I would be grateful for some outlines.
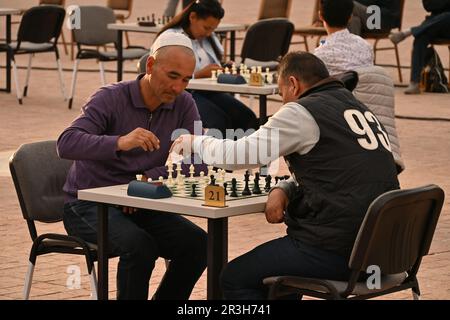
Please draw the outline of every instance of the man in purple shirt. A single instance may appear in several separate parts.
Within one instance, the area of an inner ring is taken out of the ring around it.
[[[171,34],[155,41],[147,64],[147,74],[138,76],[138,80],[118,83],[102,88],[93,95],[82,109],[82,114],[58,137],[57,150],[60,157],[75,160],[65,183],[66,200],[64,216],[64,224],[68,234],[80,237],[89,242],[96,243],[97,235],[97,209],[95,203],[77,200],[77,191],[81,189],[129,183],[138,173],[154,179],[168,174],[164,165],[169,153],[173,131],[182,128],[194,133],[194,121],[201,120],[197,108],[190,94],[184,91],[194,71],[195,61],[190,39],[180,34]],[[157,257],[163,257],[171,262],[153,299],[188,299],[195,284],[206,267],[206,233],[190,221],[178,215],[146,210],[110,207],[108,212],[109,226],[109,245],[113,254],[120,256],[117,278],[117,299],[147,299],[150,279]]]

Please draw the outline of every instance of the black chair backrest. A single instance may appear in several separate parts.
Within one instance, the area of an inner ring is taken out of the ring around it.
[[[294,26],[288,19],[282,18],[269,19],[261,20],[252,25],[247,31],[244,41],[241,53],[242,62],[247,58],[259,61],[277,61],[288,52],[292,36],[294,30]]]
[[[72,161],[62,159],[58,157],[56,150],[56,141],[44,141],[21,145],[10,160],[9,164],[14,184],[24,219],[28,220],[44,222],[56,222],[62,220],[64,201],[64,197],[63,186],[66,180],[67,174],[72,164]]]
[[[353,270],[365,272],[368,266],[377,265],[383,274],[394,274],[409,271],[415,268],[416,273],[423,256],[428,253],[444,200],[444,191],[434,184],[422,187],[405,190],[398,190],[385,193],[373,201],[368,210],[355,242],[349,263],[349,267]]]
[[[17,39],[18,43],[25,41],[35,43],[47,43],[52,41],[56,44],[60,35],[65,16],[65,9],[59,6],[51,5],[47,5],[43,6],[37,6],[31,8],[25,12],[21,20],[18,32]]]

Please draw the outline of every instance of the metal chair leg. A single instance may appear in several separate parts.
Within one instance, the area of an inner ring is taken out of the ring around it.
[[[32,282],[35,265],[31,262],[29,262],[28,270],[26,275],[23,293],[23,296],[24,300],[28,300],[29,298]]]
[[[76,80],[77,76],[77,71],[80,60],[78,59],[77,59],[74,64],[73,74],[72,79],[71,90],[69,98],[68,108],[71,109],[72,107],[73,99],[75,91]]]
[[[91,273],[89,274],[90,278],[91,296],[91,300],[98,300],[98,293],[97,280],[95,268],[93,265]]]
[[[23,96],[26,97],[27,95],[29,81],[31,70],[32,63],[32,59],[34,54],[30,54],[28,64],[26,77],[24,90],[23,91]]]
[[[104,66],[103,62],[99,61],[99,67],[101,80],[102,86],[105,86],[106,84],[106,80]]]
[[[65,102],[67,100],[66,91],[64,82],[63,73],[62,67],[60,59],[56,59],[58,71],[59,77],[61,91]]]
[[[398,49],[397,43],[396,45],[395,43],[394,48],[396,57],[398,73],[399,75],[399,79],[401,83],[403,83],[402,70],[401,71],[400,59]]]
[[[22,104],[22,100],[23,96],[22,95],[22,91],[20,88],[18,76],[18,72],[17,67],[15,60],[15,59],[13,56],[11,63],[13,68],[13,72],[15,81],[16,89],[16,93],[19,104],[23,105]]]

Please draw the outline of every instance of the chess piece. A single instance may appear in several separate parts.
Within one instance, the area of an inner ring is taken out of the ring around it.
[[[237,182],[236,178],[233,178],[231,184],[232,182],[231,192],[230,197],[238,197],[237,190]]]
[[[243,196],[246,196],[251,195],[251,192],[249,188],[249,180],[250,174],[249,176],[248,170],[244,176],[245,185],[244,189],[242,193]]]
[[[260,179],[259,174],[258,172],[255,173],[254,186],[252,192],[254,194],[260,194],[262,193],[260,188],[259,183]]]
[[[216,185],[215,182],[216,180],[214,175],[211,175],[210,178],[210,185],[215,186]]]
[[[280,178],[281,177],[276,176],[275,179],[275,185],[278,185]]]
[[[211,80],[217,80],[217,70],[212,70],[211,73]]]
[[[191,164],[189,170],[190,176],[190,180],[194,180],[195,168],[193,164]]]
[[[141,181],[143,176],[142,174],[136,174],[136,179],[137,181]]]
[[[224,190],[225,192],[225,196],[229,195],[227,189],[228,183],[224,182],[226,183],[223,183]]]
[[[190,196],[191,197],[198,197],[197,192],[196,194],[196,189],[197,185],[196,184],[192,184],[191,186],[192,190]]]
[[[266,191],[264,192],[269,192],[271,188],[271,184],[272,178],[270,175],[267,175],[265,179],[266,182],[264,190]]]

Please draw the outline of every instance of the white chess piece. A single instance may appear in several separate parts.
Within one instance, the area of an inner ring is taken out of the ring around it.
[[[143,176],[142,174],[136,174],[136,179],[137,181],[141,181]]]
[[[152,178],[148,178],[147,181],[148,183],[152,183],[153,181],[153,179]]]
[[[158,180],[159,180],[160,183],[163,183],[164,181],[164,179],[161,175]]]
[[[191,164],[189,169],[190,179],[191,181],[194,180],[195,168],[193,164]]]
[[[211,80],[217,80],[217,74],[218,74],[217,70],[212,70],[211,72],[212,76],[211,74]]]

